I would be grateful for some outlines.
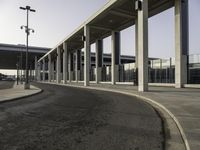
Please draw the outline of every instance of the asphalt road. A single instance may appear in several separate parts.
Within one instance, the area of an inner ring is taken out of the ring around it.
[[[14,81],[0,81],[0,90],[4,89],[8,89],[13,87],[14,83]]]
[[[161,120],[153,108],[147,104],[135,98],[119,94],[100,91],[93,91],[82,89],[44,84],[35,84],[44,90],[44,92],[35,96],[2,104],[0,104],[0,149],[3,150],[163,150],[163,141],[162,122]]]

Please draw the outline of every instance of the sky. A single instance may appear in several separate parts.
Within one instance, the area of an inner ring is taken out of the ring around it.
[[[19,9],[20,6],[30,5],[36,12],[30,14],[29,18],[30,28],[34,28],[35,32],[29,36],[29,43],[33,46],[48,47],[52,48],[56,45],[68,35],[76,29],[81,24],[104,5],[109,1],[107,0],[0,0],[0,43],[15,44],[25,44],[25,31],[20,29],[20,26],[26,24],[26,15],[25,11]],[[154,57],[165,58],[174,57],[175,51],[175,45],[174,38],[175,40],[174,29],[175,25],[174,12],[174,8],[171,8],[149,19],[149,57]],[[200,54],[200,14],[200,0],[189,0],[189,54]],[[135,55],[135,30],[134,26],[133,26],[121,32],[121,54],[128,55]],[[111,52],[111,38],[109,37],[104,40],[104,52],[107,53]],[[91,46],[92,51],[94,51],[94,45]]]

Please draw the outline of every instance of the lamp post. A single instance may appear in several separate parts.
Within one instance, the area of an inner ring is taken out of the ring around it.
[[[19,64],[18,61],[16,65],[17,71],[17,86],[19,82]]]
[[[18,44],[18,45],[20,48],[20,55],[19,66],[20,74],[19,72],[20,76],[20,81],[22,85],[23,83],[23,76],[22,72],[23,68],[23,50],[26,46],[22,44]]]
[[[27,14],[27,25],[25,26],[21,26],[21,29],[25,28],[26,38],[26,77],[24,89],[30,89],[29,77],[28,72],[29,72],[28,69],[28,37],[30,33],[31,30],[33,34],[34,32],[34,30],[30,28],[29,27],[28,20],[29,22],[28,18],[29,20],[28,16],[29,18],[29,11],[34,12],[36,11],[33,9],[32,10],[30,6],[25,6],[27,7],[20,7],[20,9],[25,10],[26,10]]]

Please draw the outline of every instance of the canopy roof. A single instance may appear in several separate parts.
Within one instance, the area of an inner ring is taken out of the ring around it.
[[[102,39],[107,37],[111,35],[111,31],[120,31],[129,27],[135,24],[136,13],[135,8],[135,4],[134,0],[111,0],[106,4],[98,11],[87,20],[81,25],[73,32],[57,45],[46,54],[38,61],[40,61],[44,58],[49,54],[57,51],[53,51],[58,47],[62,48],[62,44],[67,41],[68,50],[72,51],[74,50],[81,49],[85,46],[82,40],[82,36],[84,35],[84,26],[89,24],[90,28],[90,44],[94,43],[97,39]],[[153,16],[162,12],[174,6],[174,0],[149,0],[148,4],[149,6],[149,17]]]

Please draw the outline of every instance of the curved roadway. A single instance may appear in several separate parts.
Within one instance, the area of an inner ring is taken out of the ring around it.
[[[137,99],[129,96],[114,93],[92,90],[74,88],[70,87],[64,87],[55,85],[41,84],[35,84],[40,88],[44,89],[43,93],[27,98],[2,104],[0,104],[0,146],[1,150],[159,150],[163,149],[163,144],[164,138],[162,126],[162,122],[155,110],[149,105]]]

